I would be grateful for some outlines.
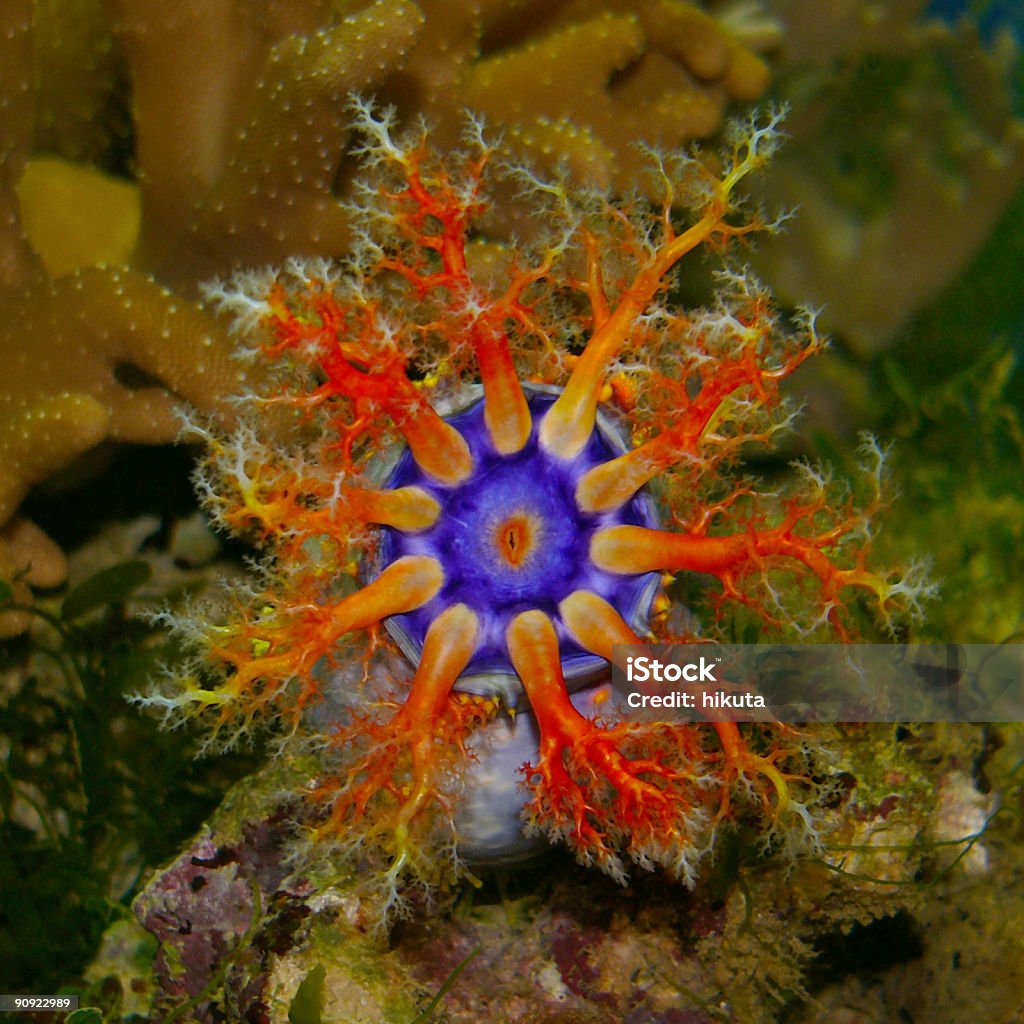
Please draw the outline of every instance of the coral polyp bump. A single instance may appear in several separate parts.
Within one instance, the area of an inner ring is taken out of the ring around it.
[[[926,588],[917,570],[885,571],[872,566],[870,525],[881,503],[882,454],[868,443],[861,503],[817,468],[798,466],[788,492],[766,492],[733,472],[744,448],[767,445],[793,418],[779,385],[824,345],[809,314],[786,324],[763,289],[742,271],[726,266],[707,309],[679,309],[669,301],[679,261],[701,249],[724,251],[740,237],[770,227],[737,196],[739,183],[766,163],[779,141],[777,115],[736,127],[720,166],[693,155],[650,156],[662,204],[619,199],[504,164],[478,124],[469,123],[463,152],[443,159],[432,153],[425,129],[400,136],[390,114],[358,101],[352,106],[366,171],[351,210],[357,241],[349,258],[244,273],[209,293],[235,320],[235,333],[256,385],[238,400],[239,422],[230,432],[196,419],[188,432],[206,445],[196,477],[207,510],[222,528],[254,539],[266,555],[248,588],[226,588],[220,605],[165,616],[193,653],[145,699],[171,716],[205,720],[215,744],[232,745],[260,720],[277,726],[284,748],[316,749],[321,768],[306,789],[305,836],[310,853],[357,863],[379,885],[382,920],[411,884],[442,885],[460,874],[459,798],[486,754],[486,730],[505,711],[527,711],[537,741],[518,777],[524,829],[566,843],[579,859],[623,880],[628,861],[694,882],[717,831],[741,817],[761,822],[765,836],[813,835],[808,753],[798,736],[779,728],[622,721],[612,706],[598,720],[577,710],[569,691],[600,676],[615,643],[690,638],[692,617],[674,599],[670,573],[701,574],[711,582],[705,639],[722,629],[732,606],[786,636],[850,636],[865,605],[884,622],[913,611]],[[477,238],[495,189],[516,189],[538,227],[538,241],[496,253]]]

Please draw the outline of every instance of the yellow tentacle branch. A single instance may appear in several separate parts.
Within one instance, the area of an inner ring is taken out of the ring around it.
[[[624,345],[638,315],[643,311],[657,289],[660,279],[649,281],[651,268],[645,268],[603,325],[593,335],[577,361],[562,394],[545,416],[540,427],[540,441],[545,450],[560,458],[571,459],[584,447],[594,428],[598,400],[608,366]]]
[[[663,213],[664,237],[609,312],[602,293],[593,301],[594,290],[601,282],[593,267],[590,271],[587,291],[592,294],[595,330],[577,362],[563,393],[547,414],[540,428],[540,443],[550,454],[569,460],[582,450],[593,429],[598,401],[607,369],[628,341],[640,315],[646,310],[679,260],[716,236],[739,236],[765,228],[757,219],[741,224],[732,224],[726,219],[733,209],[732,193],[741,180],[765,163],[776,143],[778,119],[776,115],[765,126],[752,131],[738,149],[719,180],[709,183],[708,196],[699,220],[677,235],[672,224],[671,211],[674,198],[671,185],[666,188]]]

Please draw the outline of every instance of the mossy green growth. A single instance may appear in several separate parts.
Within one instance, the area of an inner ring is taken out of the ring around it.
[[[322,1024],[322,1013],[326,970],[322,964],[317,964],[301,982],[289,1006],[288,1015],[289,1024]]]
[[[282,808],[287,799],[285,794],[299,793],[316,771],[316,761],[311,758],[292,758],[276,757],[269,760],[232,784],[215,810],[207,819],[207,827],[221,845],[234,845],[245,841],[245,829],[247,825],[266,821]]]
[[[1024,952],[1024,722],[990,726],[918,726],[900,738],[908,756],[892,766],[898,772],[914,761],[942,787],[935,808],[922,822],[925,830],[918,841],[901,849],[903,872],[885,886],[857,883],[845,875],[826,901],[806,883],[804,873],[795,880],[803,893],[838,922],[909,910],[920,941],[910,957],[892,957],[888,969],[875,969],[869,977],[842,961],[815,962],[819,975],[815,1013],[786,1017],[793,1022],[841,1017],[844,1007],[856,1006],[865,1019],[886,1020],[912,1017],[938,1024],[960,1024],[962,1020],[1011,1021],[1019,1016]],[[966,798],[966,806],[985,810],[972,816],[958,815],[955,803]],[[876,862],[886,853],[881,845],[875,847]]]
[[[876,365],[876,384],[887,409],[878,432],[895,440],[893,465],[900,494],[880,542],[898,555],[909,549],[931,555],[942,598],[929,610],[928,628],[918,638],[937,642],[998,643],[1024,628],[1024,499],[1020,486],[1024,452],[1024,294],[1019,286],[1019,268],[1024,260],[1024,190],[1013,201],[991,238],[968,271],[918,317],[897,347]]]
[[[133,560],[96,573],[59,600],[27,607],[37,626],[25,635],[0,643],[0,917],[7,923],[0,934],[0,991],[47,992],[76,981],[96,950],[105,927],[123,916],[144,868],[167,857],[198,824],[239,769],[240,758],[196,764],[191,738],[163,733],[125,702],[169,656],[160,632],[133,611],[151,599],[155,605],[168,595],[146,592],[152,585],[147,565]],[[10,588],[0,583],[0,609],[15,607]]]
[[[105,1018],[102,1012],[98,1008],[92,1007],[83,1007],[68,1015],[65,1020],[65,1024],[105,1024]]]
[[[825,951],[843,947],[851,927],[904,919],[912,932],[934,917],[952,923],[976,918],[977,895],[984,892],[984,903],[995,900],[998,890],[976,873],[980,861],[989,856],[994,867],[1002,830],[1015,828],[1020,848],[1019,811],[1014,821],[1002,812],[981,820],[980,836],[970,822],[959,823],[949,806],[954,783],[962,780],[973,807],[999,805],[1000,799],[1019,802],[1024,741],[994,740],[990,728],[978,725],[864,724],[819,728],[820,742],[829,748],[847,775],[848,793],[823,828],[821,852],[796,862],[788,872],[772,861],[741,864],[724,897],[725,929],[699,941],[701,956],[723,988],[711,1004],[728,1003],[732,1019],[758,1024],[779,1020],[798,1022],[824,986],[837,986],[856,969]],[[910,954],[897,947],[878,951],[878,969],[892,978]],[[941,959],[930,952],[932,967],[914,984],[939,976]],[[976,791],[986,773],[999,798]],[[888,1006],[879,1008],[877,1020],[889,1020]],[[966,906],[955,915],[948,910],[959,901]],[[984,926],[997,933],[995,918]],[[835,1005],[862,1004],[859,998]],[[940,1019],[924,1013],[922,1019]]]
[[[382,950],[380,943],[340,923],[322,921],[314,924],[303,946],[271,964],[267,980],[267,997],[273,1019],[287,1019],[293,1024],[317,1024],[321,1021],[345,1020],[348,1024],[409,1024],[418,1017],[429,996],[409,975],[394,955]]]
[[[151,967],[158,948],[157,940],[131,916],[127,914],[114,922],[105,932],[97,955],[85,972],[86,985],[80,994],[82,1006],[92,1007],[96,1013],[102,1012],[104,1020],[113,1021],[149,1018],[154,988],[151,977]]]

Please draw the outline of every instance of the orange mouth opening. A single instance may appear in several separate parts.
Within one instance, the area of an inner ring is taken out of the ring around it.
[[[538,525],[534,516],[522,511],[517,511],[504,518],[495,529],[493,537],[495,546],[502,561],[511,568],[519,568],[528,560],[537,547]]]

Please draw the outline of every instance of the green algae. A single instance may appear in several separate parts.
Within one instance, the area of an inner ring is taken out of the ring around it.
[[[322,921],[314,925],[301,949],[277,959],[269,965],[267,974],[268,1002],[272,1020],[287,1020],[296,1024],[316,1024],[320,1021],[345,1021],[349,1024],[406,1024],[421,1017],[426,994],[410,977],[394,956],[383,951],[380,944],[339,923]]]
[[[29,608],[40,627],[0,647],[0,912],[7,925],[0,936],[0,989],[7,991],[52,991],[82,975],[107,926],[120,921],[143,868],[169,855],[214,803],[242,762],[238,758],[196,766],[192,740],[161,732],[130,707],[125,700],[169,655],[157,630],[128,609],[127,602],[140,596],[149,582],[148,566],[133,561],[101,571],[71,591],[62,603],[42,602]],[[11,602],[10,592],[0,592],[0,604]]]
[[[895,438],[895,469],[901,496],[891,511],[883,542],[890,551],[913,549],[930,554],[943,597],[932,609],[921,638],[940,642],[999,643],[1024,628],[1024,499],[1019,488],[1024,461],[1024,376],[1020,365],[1024,352],[1024,298],[1014,282],[1020,260],[1024,258],[1024,193],[965,278],[947,291],[935,306],[921,316],[904,341],[878,368],[888,399],[882,430]]]

